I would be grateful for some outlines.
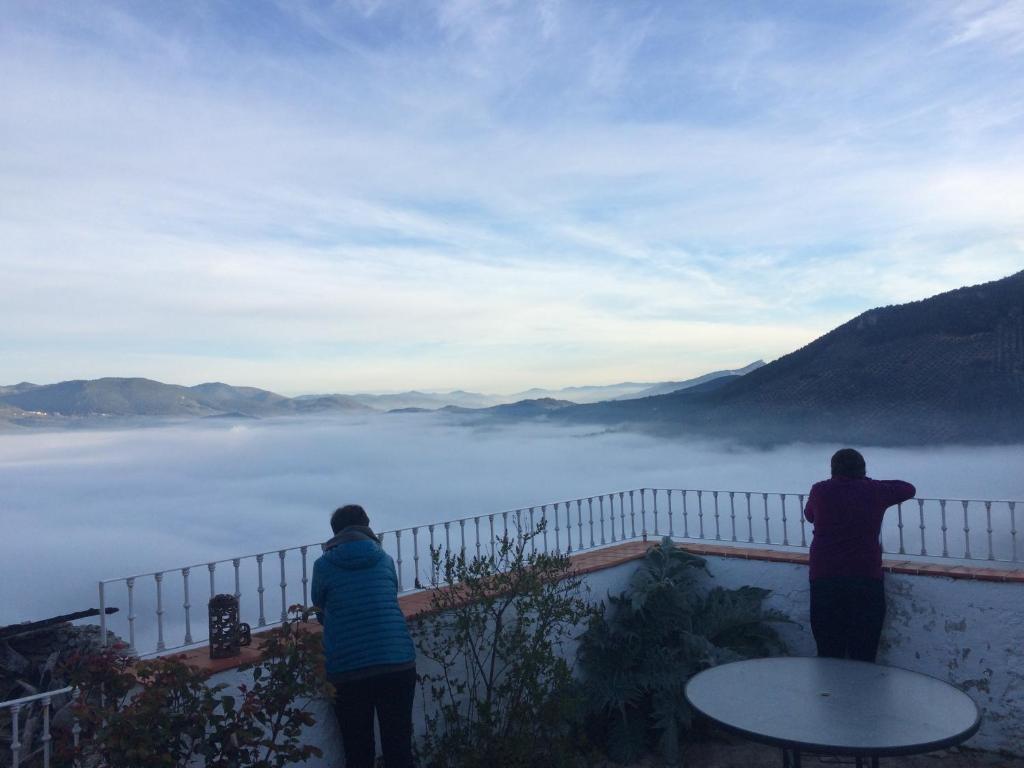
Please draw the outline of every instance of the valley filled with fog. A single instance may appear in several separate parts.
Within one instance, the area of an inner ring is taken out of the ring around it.
[[[632,488],[708,489],[805,493],[813,482],[826,478],[833,445],[795,445],[765,450],[540,424],[470,426],[451,424],[432,414],[393,414],[311,420],[207,421],[138,429],[49,432],[22,431],[0,434],[0,505],[3,578],[0,582],[0,625],[96,606],[96,581],[321,541],[329,536],[328,514],[338,505],[353,502],[365,505],[375,529],[384,530],[524,507]],[[906,479],[916,484],[919,496],[982,499],[1024,499],[1023,446],[883,450],[859,446],[865,452],[871,477]],[[205,607],[204,573],[197,573],[196,605]],[[957,506],[950,510],[950,529],[957,527]],[[984,521],[978,524],[978,547],[984,538]]]

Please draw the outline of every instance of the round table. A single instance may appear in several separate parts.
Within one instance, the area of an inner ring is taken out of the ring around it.
[[[785,657],[741,661],[710,668],[691,678],[684,692],[691,707],[725,728],[756,741],[782,747],[784,765],[800,766],[800,752],[855,756],[859,765],[865,756],[876,766],[879,757],[928,752],[961,743],[972,736],[980,726],[980,712],[970,696],[940,679],[900,668],[857,661],[823,658]]]

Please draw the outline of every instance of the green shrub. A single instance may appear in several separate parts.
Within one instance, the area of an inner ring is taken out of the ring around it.
[[[80,690],[74,712],[82,727],[81,744],[75,749],[68,739],[61,747],[63,758],[96,768],[135,768],[139,766],[179,768],[200,763],[208,768],[277,768],[321,755],[320,749],[303,743],[302,731],[316,722],[308,709],[311,700],[330,693],[324,674],[319,635],[303,630],[298,617],[304,613],[298,605],[291,610],[295,619],[260,636],[263,650],[259,661],[239,668],[252,671],[253,684],[239,686],[232,694],[226,684],[208,685],[208,674],[172,656],[140,661],[116,647],[74,659],[69,666],[69,682]]]
[[[593,617],[580,645],[579,660],[591,734],[615,761],[630,763],[656,747],[670,764],[677,762],[682,735],[690,727],[691,715],[684,696],[684,686],[694,674],[713,665],[740,659],[784,653],[786,647],[769,623],[790,621],[782,613],[762,607],[769,590],[748,586],[733,590],[716,587],[705,591],[698,586],[700,572],[707,573],[706,560],[679,549],[667,538],[648,552],[624,595],[610,596],[608,606]]]
[[[581,596],[581,579],[571,572],[568,556],[533,552],[532,540],[544,530],[543,523],[536,532],[501,538],[493,554],[467,559],[464,554],[432,554],[437,582],[449,585],[433,592],[429,613],[416,619],[414,634],[421,656],[433,664],[419,671],[426,708],[426,734],[416,747],[423,768],[518,768],[573,765],[578,758],[572,725],[576,700],[570,665],[560,654],[561,646],[593,611]]]

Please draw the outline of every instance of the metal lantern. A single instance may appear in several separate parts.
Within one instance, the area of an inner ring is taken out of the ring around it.
[[[240,655],[240,646],[249,644],[251,637],[249,624],[239,623],[239,602],[236,596],[229,594],[218,594],[209,600],[209,639],[210,657],[214,659],[234,657]]]

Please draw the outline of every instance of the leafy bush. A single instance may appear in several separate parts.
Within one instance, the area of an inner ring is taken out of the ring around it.
[[[122,646],[74,659],[69,667],[70,684],[77,686],[80,694],[74,709],[83,729],[80,747],[63,744],[64,756],[96,768],[184,767],[199,758],[207,768],[251,767],[276,768],[322,754],[318,748],[301,743],[302,730],[316,722],[308,710],[310,699],[329,693],[323,670],[319,635],[305,631],[300,623],[301,607],[292,607],[293,620],[261,636],[263,650],[259,661],[239,668],[252,671],[253,685],[239,685],[236,694],[229,693],[227,684],[207,685],[207,674],[172,656],[142,661],[125,654]]]
[[[698,574],[707,571],[706,561],[677,547],[667,538],[648,552],[624,595],[609,597],[609,605],[593,617],[581,643],[579,658],[592,733],[615,761],[632,762],[656,746],[669,764],[677,762],[681,737],[690,726],[691,714],[684,698],[684,686],[695,673],[719,663],[786,652],[785,646],[769,623],[790,621],[782,613],[762,607],[769,590],[748,586],[733,590],[717,587],[706,591],[698,588]]]
[[[568,556],[529,551],[534,538],[544,530],[543,523],[535,532],[503,537],[496,545],[494,554],[467,559],[465,555],[432,553],[435,577],[447,586],[433,592],[429,613],[418,618],[413,632],[422,657],[433,662],[433,668],[419,670],[426,706],[426,734],[417,748],[422,765],[431,768],[479,768],[571,765],[576,759],[570,718],[576,704],[570,666],[559,653],[560,647],[593,610],[581,596],[581,579],[571,571]]]

